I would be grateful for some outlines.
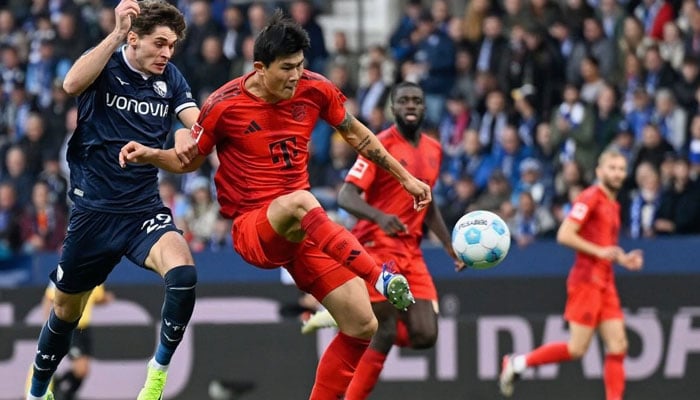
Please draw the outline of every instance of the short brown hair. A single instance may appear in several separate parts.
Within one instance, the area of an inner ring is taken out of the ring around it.
[[[165,26],[173,30],[177,36],[179,41],[185,38],[186,25],[184,17],[180,10],[172,5],[163,0],[144,0],[139,2],[140,12],[138,16],[132,19],[131,30],[139,36],[139,37],[150,34],[159,26]]]

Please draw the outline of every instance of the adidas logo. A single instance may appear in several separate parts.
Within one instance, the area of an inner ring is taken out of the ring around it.
[[[250,134],[261,130],[261,127],[255,122],[257,121],[252,120],[244,132],[244,134]]]

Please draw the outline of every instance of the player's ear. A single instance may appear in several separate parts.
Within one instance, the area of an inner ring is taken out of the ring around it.
[[[263,62],[259,61],[254,61],[253,66],[257,73],[263,75],[264,75],[265,70],[265,66]]]
[[[127,44],[132,47],[135,48],[137,44],[138,39],[138,35],[134,32],[133,31],[129,31],[127,35]]]

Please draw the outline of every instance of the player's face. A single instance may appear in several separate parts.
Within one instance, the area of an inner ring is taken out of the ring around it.
[[[129,32],[128,43],[133,50],[133,59],[129,59],[137,69],[144,73],[154,75],[161,75],[173,55],[177,38],[176,33],[168,27],[163,26],[159,26],[150,34],[139,37],[133,32]]]
[[[267,96],[262,96],[276,100],[286,100],[292,98],[296,90],[297,85],[304,69],[304,56],[302,50],[291,55],[279,57],[266,67],[260,63],[256,68],[262,79],[261,80]]]
[[[603,186],[611,192],[617,192],[621,189],[627,173],[626,159],[621,156],[612,155],[603,159],[597,169],[598,178]]]
[[[397,90],[392,107],[392,111],[395,117],[397,124],[404,128],[414,130],[418,129],[424,118],[425,107],[423,93],[419,88],[413,87],[404,87]]]

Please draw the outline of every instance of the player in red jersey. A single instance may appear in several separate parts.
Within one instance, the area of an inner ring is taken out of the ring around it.
[[[379,169],[361,155],[347,174],[346,181],[339,194],[338,204],[359,219],[352,232],[376,260],[393,260],[397,268],[408,280],[416,301],[406,312],[399,312],[370,288],[370,296],[374,312],[379,322],[378,330],[360,361],[346,393],[346,400],[355,400],[367,398],[377,382],[387,356],[394,343],[418,349],[432,348],[437,338],[437,292],[423,257],[420,245],[423,234],[423,222],[436,234],[445,249],[454,260],[458,270],[464,269],[464,264],[458,261],[451,244],[451,237],[436,204],[418,213],[413,210],[411,198],[387,172]],[[391,94],[392,108],[396,124],[376,136],[390,153],[401,161],[407,170],[432,187],[438,178],[442,155],[441,146],[439,142],[423,134],[419,130],[425,111],[423,90],[416,84],[405,82],[397,85]]]
[[[393,175],[413,198],[414,208],[419,211],[426,207],[432,199],[430,187],[413,176],[387,152],[372,132],[346,112],[341,91],[320,75],[304,70],[303,50],[309,47],[308,35],[299,25],[286,18],[278,10],[256,39],[254,47],[254,71],[231,81],[212,93],[203,108],[198,122],[191,131],[198,144],[198,154],[182,165],[173,150],[154,149],[132,142],[122,148],[119,163],[150,163],[169,171],[182,172],[195,170],[215,147],[220,161],[215,180],[222,215],[234,220],[232,232],[235,250],[249,263],[262,268],[286,267],[300,288],[314,295],[336,318],[340,331],[321,357],[310,399],[336,399],[344,394],[357,364],[378,326],[363,279],[369,282],[398,308],[403,309],[414,302],[406,278],[381,268],[350,232],[330,221],[317,199],[310,193],[307,167],[309,155],[308,146],[312,130],[319,118],[326,120],[361,154]]]
[[[499,381],[501,393],[508,397],[513,394],[513,383],[526,368],[551,363],[558,363],[581,358],[587,350],[596,330],[600,333],[606,348],[604,367],[604,381],[607,400],[622,400],[624,391],[625,381],[623,362],[627,348],[627,341],[620,302],[613,276],[613,263],[617,263],[629,270],[637,271],[643,267],[643,255],[640,249],[626,252],[617,245],[620,225],[620,212],[616,197],[626,176],[626,160],[622,154],[612,149],[601,153],[596,170],[598,182],[585,190],[576,198],[569,214],[560,227],[557,236],[558,242],[575,250],[576,258],[567,281],[567,301],[564,316],[569,323],[570,337],[568,343],[554,343],[546,344],[525,355],[508,355],[504,357]]]

